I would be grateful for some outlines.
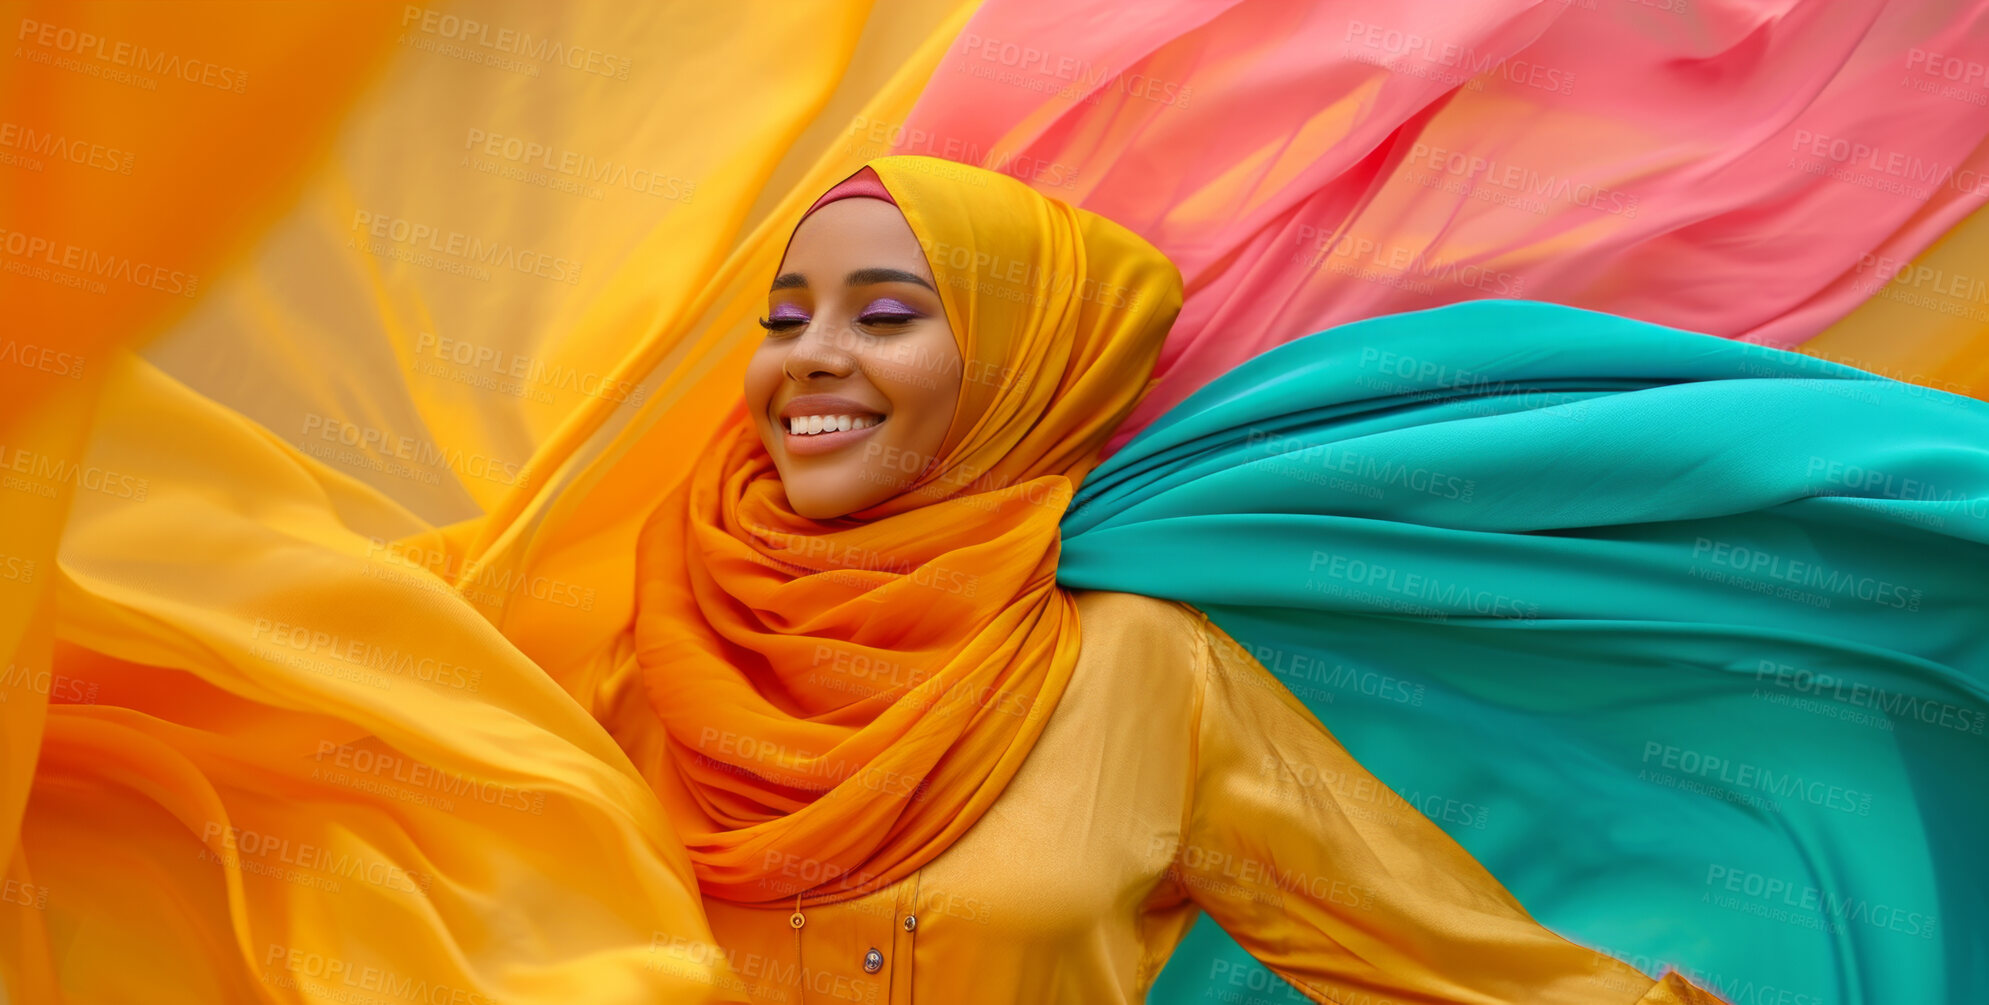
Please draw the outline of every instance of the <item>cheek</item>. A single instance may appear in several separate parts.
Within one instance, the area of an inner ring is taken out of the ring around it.
[[[961,367],[951,334],[942,330],[937,338],[928,337],[915,344],[902,344],[890,353],[880,353],[864,367],[871,381],[892,403],[894,421],[900,425],[892,438],[899,447],[921,454],[938,452],[950,427],[960,389]]]
[[[778,354],[763,347],[755,352],[749,361],[743,380],[743,393],[748,409],[756,419],[762,418],[775,392],[778,388],[782,377]]]

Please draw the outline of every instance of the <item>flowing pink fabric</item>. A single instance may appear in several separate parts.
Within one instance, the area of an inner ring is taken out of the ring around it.
[[[1989,30],[1982,1],[1887,5],[1877,0],[1545,0],[1296,3],[1280,0],[1123,5],[1107,0],[988,0],[954,44],[895,140],[896,149],[991,165],[1133,228],[1174,258],[1187,280],[1187,302],[1160,364],[1161,384],[1114,441],[1114,447],[1212,377],[1274,345],[1350,320],[1469,299],[1503,297],[1559,302],[1771,345],[1796,346],[1871,296],[1874,260],[1909,260],[1989,197]]]

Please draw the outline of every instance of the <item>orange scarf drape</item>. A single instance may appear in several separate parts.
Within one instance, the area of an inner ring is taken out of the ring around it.
[[[639,540],[636,647],[650,706],[667,736],[671,766],[654,778],[707,895],[745,903],[846,899],[897,881],[938,855],[987,811],[1029,752],[1069,680],[1080,645],[1075,607],[1055,582],[1061,515],[1107,438],[1149,389],[1148,377],[1182,300],[1174,265],[1144,240],[1108,220],[1043,196],[1005,175],[930,158],[900,155],[871,162],[924,248],[965,364],[961,393],[937,462],[904,493],[848,517],[820,522],[796,515],[742,405],[734,410],[702,462],[653,514]]]

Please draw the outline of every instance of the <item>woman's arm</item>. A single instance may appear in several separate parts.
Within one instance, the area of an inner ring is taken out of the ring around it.
[[[1718,1005],[1720,1000],[1672,973],[1660,982],[1613,958],[1567,941],[1537,923],[1488,871],[1426,816],[1370,775],[1261,664],[1202,616],[1196,770],[1187,816],[1172,872],[1190,897],[1255,957],[1316,1001],[1521,1005]]]

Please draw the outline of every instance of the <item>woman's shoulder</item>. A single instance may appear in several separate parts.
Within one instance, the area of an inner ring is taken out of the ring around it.
[[[1160,633],[1174,637],[1190,638],[1202,636],[1207,624],[1206,618],[1193,606],[1184,602],[1131,593],[1086,590],[1071,592],[1079,613],[1081,629],[1088,639],[1096,634]]]
[[[1165,690],[1189,696],[1201,695],[1218,680],[1227,685],[1247,685],[1279,694],[1280,699],[1297,708],[1304,707],[1261,662],[1263,651],[1238,642],[1198,608],[1185,602],[1134,594],[1102,591],[1075,591],[1080,620],[1081,639],[1080,660],[1132,664],[1139,672],[1120,676],[1154,692]]]
[[[1199,610],[1186,603],[1136,594],[1105,591],[1073,591],[1080,627],[1080,666],[1107,664],[1120,671],[1106,675],[1116,688],[1134,688],[1150,698],[1164,692],[1186,697],[1200,693],[1212,649],[1208,622]]]

